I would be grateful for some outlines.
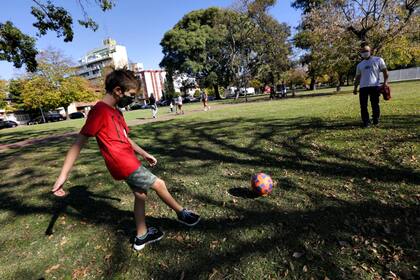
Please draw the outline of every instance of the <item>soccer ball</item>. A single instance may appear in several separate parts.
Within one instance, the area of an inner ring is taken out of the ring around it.
[[[273,182],[270,176],[264,173],[257,173],[251,177],[251,187],[254,192],[261,196],[265,196],[271,193],[273,188]]]

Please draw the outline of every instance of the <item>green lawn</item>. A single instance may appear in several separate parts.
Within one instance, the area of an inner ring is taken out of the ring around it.
[[[174,196],[184,205],[199,212],[204,219],[197,227],[189,229],[178,223],[174,214],[151,192],[147,206],[148,224],[161,227],[166,233],[165,238],[136,253],[131,248],[134,226],[132,211],[133,197],[125,183],[113,181],[105,167],[95,141],[91,140],[80,156],[65,187],[71,192],[65,200],[55,199],[48,193],[58,174],[73,137],[58,138],[25,147],[0,151],[0,279],[284,279],[419,279],[420,155],[419,135],[420,82],[392,84],[393,99],[387,102],[381,101],[382,121],[379,127],[364,129],[360,128],[358,99],[347,90],[340,94],[319,90],[315,93],[298,94],[296,98],[268,101],[267,96],[250,98],[249,102],[226,100],[214,103],[214,110],[207,112],[195,112],[169,120],[164,120],[131,127],[131,137],[158,159],[158,166],[151,170],[165,180]],[[0,145],[78,130],[84,121],[75,120],[58,123],[4,130],[0,131]],[[252,198],[248,192],[250,176],[259,171],[270,173],[277,184],[269,197]],[[151,111],[144,110],[125,113],[129,121],[150,117]],[[199,103],[186,106],[189,111],[201,108]]]

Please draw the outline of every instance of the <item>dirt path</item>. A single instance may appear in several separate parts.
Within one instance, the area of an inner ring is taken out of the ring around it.
[[[29,139],[21,141],[15,143],[5,144],[0,144],[0,152],[10,149],[20,148],[38,144],[47,143],[50,141],[57,140],[63,138],[72,137],[77,135],[78,131],[70,132],[43,137],[33,139]],[[167,114],[159,116],[155,119],[151,118],[143,119],[135,119],[126,122],[130,126],[134,126],[147,123],[164,121],[173,119],[182,116],[174,114]],[[219,110],[227,106],[238,105],[240,104],[218,104],[220,105],[211,106],[211,111]],[[184,116],[200,112],[205,113],[202,108],[185,111]],[[163,108],[168,108],[167,106]]]

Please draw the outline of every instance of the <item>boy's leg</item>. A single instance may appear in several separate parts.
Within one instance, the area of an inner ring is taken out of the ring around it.
[[[147,228],[145,220],[145,201],[147,197],[148,196],[144,193],[138,192],[133,192],[135,198],[134,205],[134,213],[136,225],[136,232],[137,236],[141,236],[145,234],[147,232]]]
[[[156,192],[163,202],[166,204],[177,213],[181,211],[183,209],[168,191],[166,185],[164,181],[158,178],[154,183],[151,188],[152,189]]]
[[[166,204],[176,212],[178,217],[178,221],[188,226],[193,226],[197,224],[200,220],[200,216],[193,212],[189,210],[182,208],[167,190],[166,185],[164,181],[158,178],[152,186],[151,188],[156,192],[161,199]]]

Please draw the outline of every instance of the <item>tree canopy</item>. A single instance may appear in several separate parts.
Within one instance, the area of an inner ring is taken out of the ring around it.
[[[37,65],[36,56],[38,52],[35,46],[36,39],[24,33],[10,21],[0,22],[0,60],[4,60],[12,63],[16,68],[20,68],[25,64],[28,71],[33,72],[37,70]],[[54,1],[49,0],[45,2],[41,0],[32,0],[31,13],[35,18],[33,25],[38,31],[37,36],[44,36],[49,31],[55,31],[58,37],[63,37],[65,42],[69,42],[73,40],[73,17],[66,8],[54,4]],[[85,5],[93,3],[99,7],[103,12],[112,9],[115,4],[113,0],[75,0],[79,5],[82,11],[83,17],[78,19],[78,23],[86,28],[96,31],[99,25],[86,13]]]
[[[81,77],[72,75],[73,71],[71,61],[67,58],[58,50],[50,49],[40,54],[37,59],[39,65],[36,72],[28,75],[27,79],[22,80],[19,82],[16,81],[10,84],[15,84],[16,91],[20,90],[19,100],[23,103],[24,107],[32,109],[42,108],[48,110],[60,107],[64,107],[67,113],[67,108],[72,102],[79,101],[93,101],[99,98],[87,80]]]
[[[324,1],[295,1],[293,6],[301,8],[307,7],[303,16],[297,33],[294,38],[295,45],[306,51],[302,61],[307,65],[309,73],[312,78],[312,86],[317,76],[327,73],[340,83],[343,77],[352,73],[359,60],[358,53],[361,43],[368,43],[372,50],[373,54],[382,55],[390,68],[415,64],[418,59],[419,48],[418,44],[419,16],[415,11],[419,4],[419,0],[368,0],[364,1],[348,0],[326,0]]]
[[[287,68],[290,49],[287,38],[290,34],[290,29],[287,25],[278,23],[275,19],[267,14],[267,9],[276,2],[271,0],[248,1],[244,0],[234,9],[210,8],[191,12],[183,17],[172,29],[166,32],[161,42],[163,49],[164,57],[160,65],[166,69],[170,77],[172,73],[181,73],[189,75],[195,78],[201,87],[213,87],[217,98],[219,85],[225,87],[232,83],[245,88],[249,82],[259,71],[263,67],[267,68],[265,72],[273,72],[283,71]]]

